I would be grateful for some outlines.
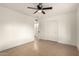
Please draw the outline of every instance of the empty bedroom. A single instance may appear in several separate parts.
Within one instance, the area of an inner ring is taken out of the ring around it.
[[[0,3],[0,56],[78,56],[79,54],[79,4],[77,3]]]

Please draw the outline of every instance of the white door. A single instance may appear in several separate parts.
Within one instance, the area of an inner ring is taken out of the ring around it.
[[[58,25],[57,21],[45,21],[47,22],[42,22],[44,23],[40,26],[42,27],[40,31],[41,33],[40,34],[40,38],[43,39],[54,41],[57,41],[58,39]]]

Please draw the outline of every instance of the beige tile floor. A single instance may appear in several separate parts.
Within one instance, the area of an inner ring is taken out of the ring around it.
[[[74,46],[62,44],[56,42],[45,40],[40,40],[38,44],[39,46],[39,50],[35,51],[37,50],[34,50],[34,42],[27,43],[20,46],[18,46],[14,48],[8,49],[4,51],[2,51],[1,50],[0,55],[5,56],[77,56],[78,55],[78,51],[76,47]]]

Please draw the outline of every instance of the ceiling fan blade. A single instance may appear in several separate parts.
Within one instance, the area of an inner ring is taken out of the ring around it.
[[[34,14],[38,12],[38,11],[38,10],[33,13]]]
[[[30,7],[26,7],[30,9],[35,9],[36,11],[37,8]]]
[[[43,10],[53,9],[51,8],[53,7],[45,7],[47,8],[43,8]]]
[[[45,14],[45,13],[42,9],[42,13]]]

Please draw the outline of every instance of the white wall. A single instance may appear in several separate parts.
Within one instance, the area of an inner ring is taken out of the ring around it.
[[[40,31],[40,37],[41,39],[45,39],[53,41],[55,41],[66,44],[75,45],[76,45],[76,20],[75,22],[76,18],[76,12],[74,11],[66,13],[64,13],[60,14],[62,13],[50,16],[48,14],[48,17],[42,19],[41,21],[40,28],[41,28]]]
[[[69,13],[68,13],[61,15],[57,17],[59,20],[59,32],[58,30],[59,34],[59,39],[58,37],[59,41],[58,39],[59,42],[69,44],[77,46],[76,45],[76,12],[71,12]]]
[[[33,41],[34,35],[33,29],[34,31],[33,26],[33,19],[35,19],[29,16],[23,15],[19,13],[9,9],[8,8],[0,7],[0,51],[3,50],[17,46],[21,44],[27,43]]]
[[[78,6],[77,13],[77,45],[79,51],[79,8]]]

